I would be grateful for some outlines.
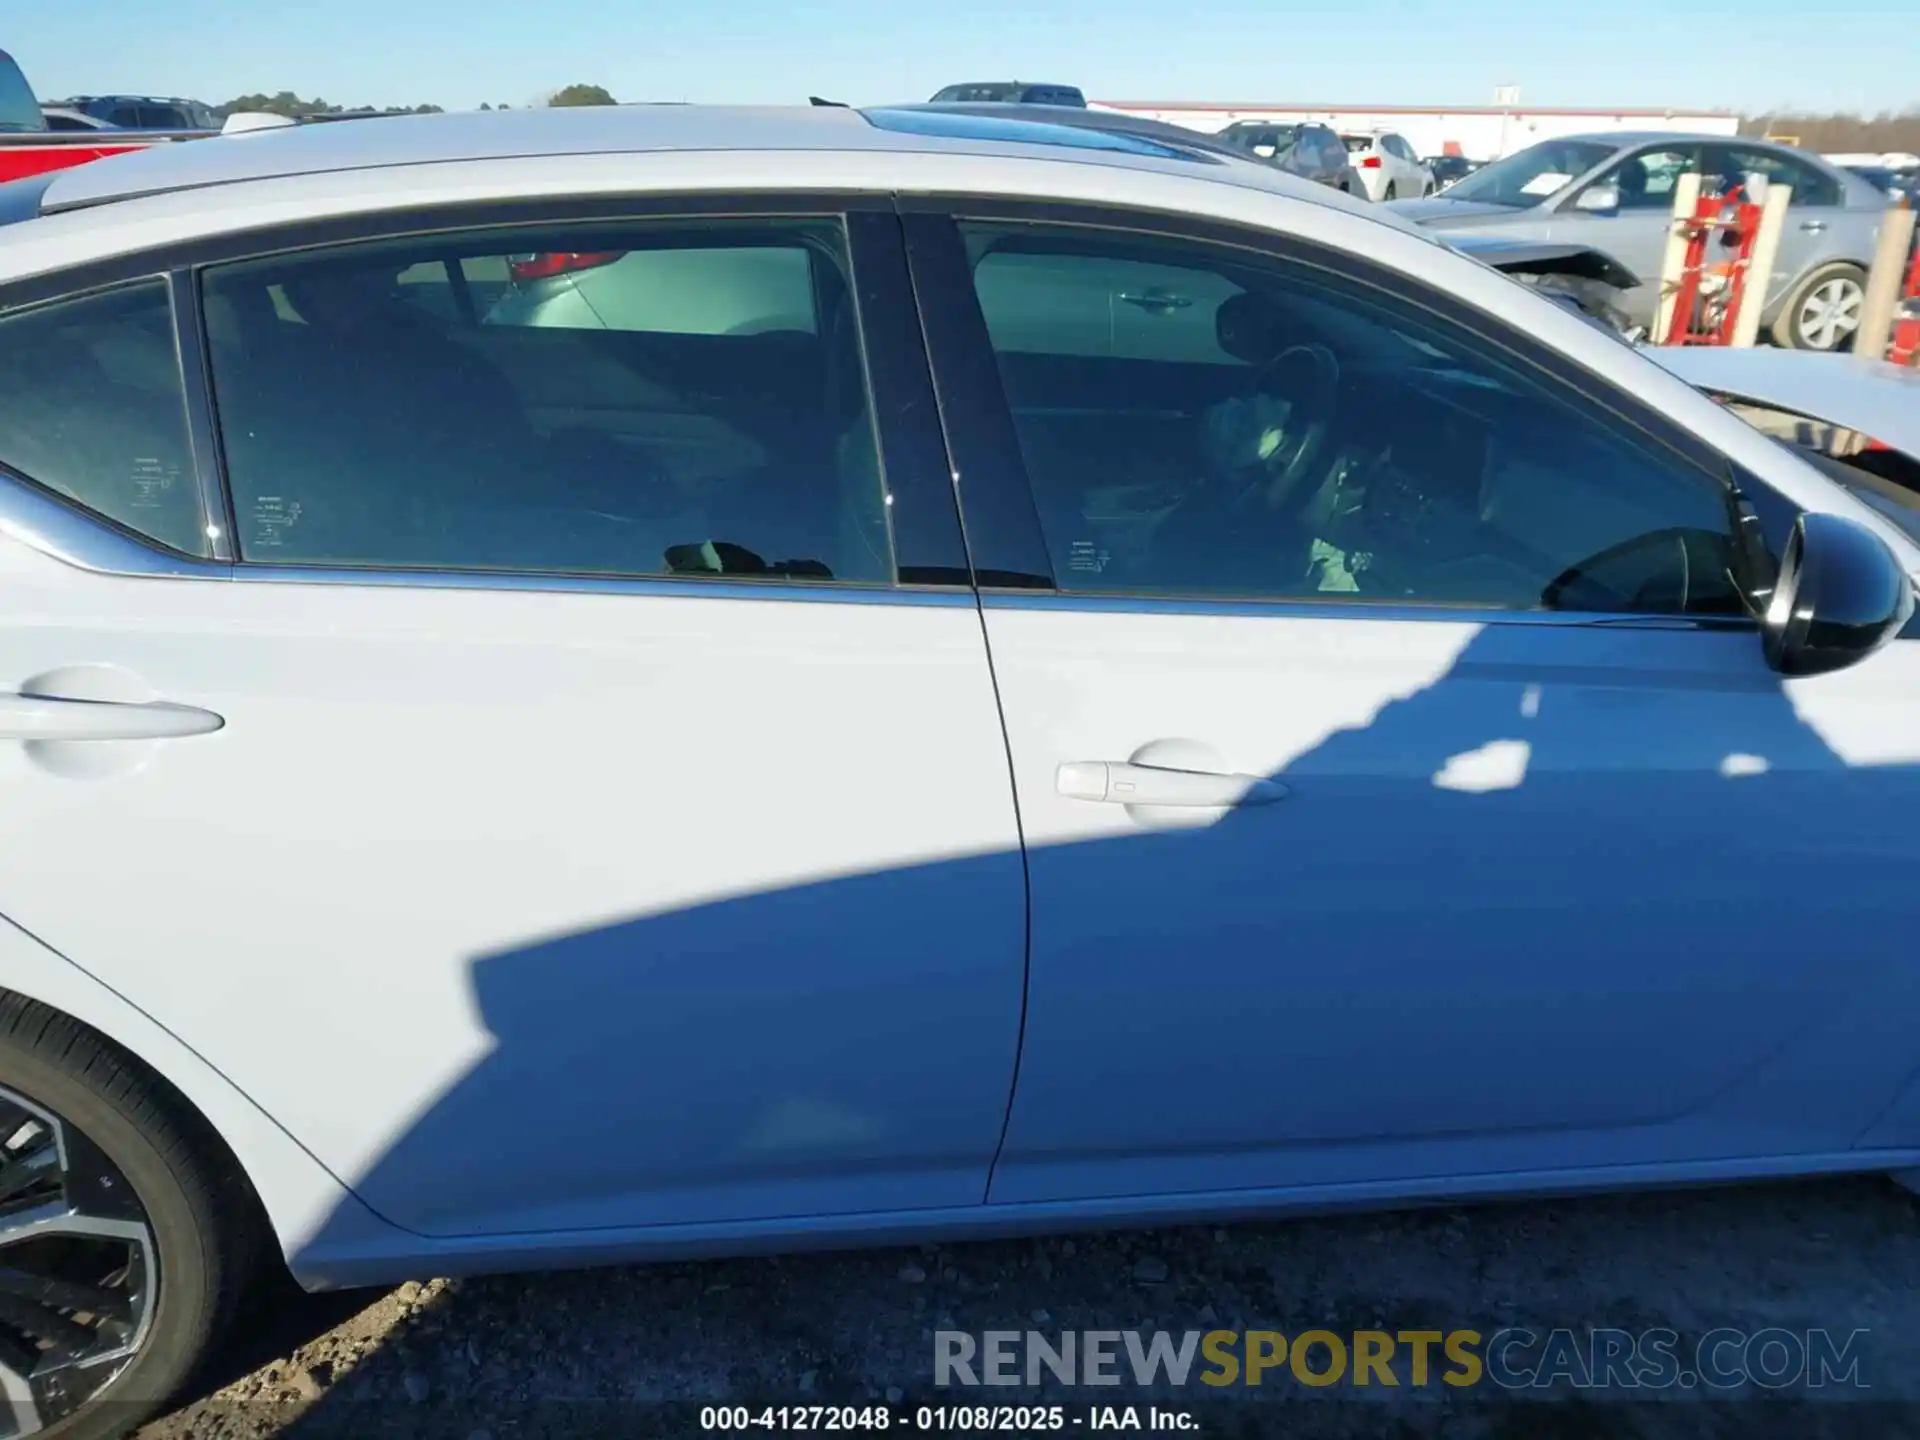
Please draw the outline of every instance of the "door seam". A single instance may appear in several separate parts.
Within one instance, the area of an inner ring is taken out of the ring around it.
[[[934,365],[932,345],[925,328],[925,309],[920,296],[920,282],[905,235],[897,191],[893,199],[917,329],[921,337],[946,459],[949,488],[959,526],[987,668],[1007,766],[1009,794],[1019,848],[1022,882],[1022,958],[1020,1002],[1014,1058],[1000,1132],[989,1166],[980,1204],[988,1203],[1010,1125],[1024,1056],[1031,985],[1032,945],[1032,892],[1030,868],[1010,734],[965,515],[956,479],[952,439],[938,373]]]

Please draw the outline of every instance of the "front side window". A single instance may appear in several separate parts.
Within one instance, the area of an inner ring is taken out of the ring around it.
[[[1700,169],[1702,153],[1697,145],[1646,149],[1629,156],[1597,180],[1596,184],[1612,183],[1619,190],[1621,210],[1671,211],[1680,176]]]
[[[144,537],[194,557],[208,554],[204,512],[192,461],[171,306],[165,281],[155,280],[0,315],[0,466]]]
[[[979,296],[1059,585],[1087,593],[1349,600],[1620,613],[1738,613],[1727,493],[1723,485],[1561,391],[1487,341],[1377,290],[1233,248],[1040,224],[966,224]],[[1108,351],[1094,364],[1077,344],[1048,341],[1064,293],[1134,290],[1149,279],[1161,292],[1194,300],[1161,318],[1207,315],[1213,351],[1186,343]]]
[[[642,221],[379,242],[214,268],[203,279],[211,365],[242,560],[292,564],[601,574],[731,576],[885,583],[894,578],[878,453],[870,412],[843,229],[836,219]]]

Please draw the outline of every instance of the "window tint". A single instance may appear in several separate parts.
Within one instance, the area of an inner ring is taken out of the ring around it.
[[[1004,244],[983,233],[975,238],[981,249],[974,273],[978,294],[995,348],[1001,352],[1227,365],[1241,363],[1221,347],[1216,322],[1219,307],[1236,289],[1222,277],[1127,250],[1105,254],[1058,252],[1043,241],[1030,245]]]
[[[826,220],[641,222],[364,245],[212,269],[205,278],[207,332],[242,559],[286,563],[646,575],[736,575],[889,582],[894,572],[841,226]]]
[[[1695,145],[1639,151],[1628,157],[1596,180],[1596,184],[1613,183],[1619,188],[1621,209],[1671,211],[1678,179],[1684,174],[1699,169],[1702,153]]]
[[[1617,612],[1734,612],[1729,524],[1723,488],[1596,414],[1481,340],[1371,289],[1237,250],[1061,226],[967,225],[980,299],[1056,573],[1063,588],[1092,592],[1369,600]],[[1112,339],[1103,348],[1063,296],[1109,298]],[[1154,287],[1194,303],[1153,313],[1125,303],[1120,293]],[[1214,332],[1210,349],[1191,342],[1196,315]]]
[[[205,521],[191,458],[170,305],[164,281],[154,281],[0,316],[0,465],[121,525],[181,552],[206,555]]]
[[[1768,183],[1790,186],[1792,190],[1791,203],[1793,207],[1838,205],[1841,201],[1840,187],[1834,179],[1804,161],[1767,150],[1738,147],[1727,147],[1719,158],[1722,183],[1727,187],[1743,183],[1749,174],[1763,175]]]

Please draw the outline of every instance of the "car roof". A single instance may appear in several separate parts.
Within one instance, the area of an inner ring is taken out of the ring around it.
[[[1580,133],[1550,137],[1554,140],[1607,145],[1619,148],[1651,143],[1679,141],[1693,143],[1732,143],[1775,150],[1790,150],[1794,148],[1756,137],[1744,137],[1693,131],[1645,129]]]
[[[1109,133],[1136,135],[1244,163],[1253,163],[1247,150],[1219,139],[1219,135],[1132,113],[1091,108],[1082,109],[1018,102],[948,102],[917,102],[887,108],[941,114],[994,116],[1042,124],[1059,125]]]
[[[1215,159],[1157,144],[1152,138],[1070,124],[1051,106],[1045,119],[906,108],[649,106],[556,108],[372,117],[341,124],[295,126],[153,148],[60,171],[41,197],[40,214],[51,214],[149,195],[258,181],[433,164],[670,151],[809,151],[1004,154],[1071,151],[1075,160],[1126,167],[1234,169],[1226,182],[1310,195],[1301,182],[1261,167],[1228,167]]]

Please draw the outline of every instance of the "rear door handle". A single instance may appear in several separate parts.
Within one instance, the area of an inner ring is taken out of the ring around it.
[[[1269,804],[1286,797],[1288,788],[1276,782],[1252,775],[1174,769],[1131,762],[1091,762],[1062,762],[1056,771],[1056,788],[1061,795],[1073,799],[1129,805],[1199,808],[1220,808]]]
[[[206,710],[163,702],[121,703],[0,693],[0,739],[23,741],[120,741],[176,738],[215,732],[224,726],[224,718]]]

